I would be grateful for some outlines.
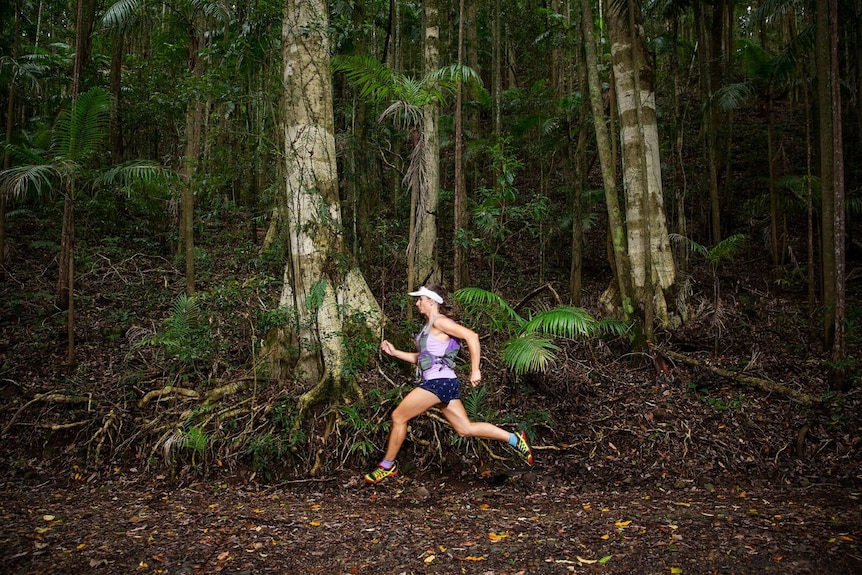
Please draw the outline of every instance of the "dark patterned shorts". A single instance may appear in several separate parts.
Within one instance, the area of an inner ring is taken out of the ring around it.
[[[419,387],[428,391],[436,395],[441,402],[447,404],[453,400],[460,399],[459,380],[456,378],[446,379],[439,379],[423,380]]]

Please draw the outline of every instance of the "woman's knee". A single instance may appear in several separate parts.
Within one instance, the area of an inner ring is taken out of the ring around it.
[[[468,423],[461,422],[457,422],[452,424],[453,429],[460,437],[464,438],[475,437],[475,432],[472,425]]]
[[[411,418],[410,416],[396,408],[391,415],[391,420],[394,425],[406,425]]]

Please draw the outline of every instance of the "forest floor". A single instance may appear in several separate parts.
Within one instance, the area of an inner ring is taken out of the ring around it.
[[[157,408],[138,401],[157,378],[124,379],[132,355],[127,337],[131,324],[159,324],[171,302],[151,292],[181,286],[182,273],[163,257],[104,251],[88,254],[81,278],[79,369],[70,376],[62,367],[65,349],[62,315],[50,309],[51,272],[37,235],[24,239],[15,227],[19,244],[18,265],[2,287],[0,415],[0,574],[15,574],[418,573],[502,575],[576,573],[699,574],[715,573],[848,574],[862,572],[862,392],[857,377],[844,391],[831,390],[799,295],[770,292],[744,274],[763,267],[757,255],[735,267],[725,283],[720,339],[707,297],[692,309],[693,321],[662,340],[667,353],[628,354],[605,343],[565,346],[555,371],[513,383],[488,354],[483,369],[493,407],[514,414],[527,406],[547,412],[551,421],[533,426],[536,466],[523,469],[506,449],[475,441],[464,448],[432,414],[418,419],[401,459],[402,475],[379,485],[366,485],[360,477],[377,454],[331,464],[315,475],[292,474],[266,480],[249,467],[214,458],[178,471],[147,462],[154,438],[136,433]],[[219,382],[238,372],[249,333],[238,333],[219,369]],[[95,464],[92,456],[100,429],[108,429],[115,449]],[[94,403],[70,405],[47,393],[71,392]],[[384,386],[382,365],[366,375],[365,386]],[[751,385],[751,379],[779,384],[772,392]],[[586,289],[585,306],[595,301],[601,286]],[[245,278],[231,266],[218,264],[219,273]],[[851,354],[858,358],[858,334],[852,334]],[[436,438],[437,449],[422,451],[429,438]]]
[[[645,574],[710,573],[854,574],[862,571],[862,516],[858,491],[833,485],[785,486],[715,486],[708,488],[586,485],[538,465],[536,471],[499,484],[491,478],[463,481],[445,477],[414,477],[372,487],[360,484],[354,476],[319,479],[312,482],[272,486],[199,483],[177,486],[156,477],[134,477],[123,473],[73,484],[5,481],[0,490],[0,571],[9,574],[154,573],[302,573],[325,574],[386,573],[498,574],[631,573]]]

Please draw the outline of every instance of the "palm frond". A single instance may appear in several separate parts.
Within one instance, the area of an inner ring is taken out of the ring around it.
[[[407,101],[399,99],[391,103],[379,116],[380,121],[391,117],[396,119],[396,123],[399,128],[404,129],[421,125],[423,117],[422,109],[414,105],[410,105]]]
[[[629,330],[630,326],[624,322],[613,318],[607,318],[596,321],[594,333],[599,334],[615,336],[624,336]]]
[[[145,160],[136,160],[112,166],[101,174],[94,182],[95,187],[105,188],[115,186],[121,188],[128,188],[134,184],[141,183],[150,183],[158,181],[166,181],[175,176],[174,172],[154,162]]]
[[[707,107],[716,106],[719,110],[726,111],[730,111],[740,108],[753,92],[753,87],[748,83],[733,83],[720,88],[710,97]]]
[[[145,2],[144,0],[119,0],[109,6],[102,17],[101,24],[104,28],[122,33],[132,29],[141,20],[141,9]]]
[[[466,66],[454,64],[429,72],[423,79],[421,83],[432,97],[435,102],[442,103],[446,98],[455,94],[457,90],[458,85],[463,85],[470,88],[482,87],[481,77],[471,68]]]
[[[453,295],[453,298],[462,305],[486,309],[491,310],[502,311],[506,318],[516,325],[522,325],[524,322],[523,318],[502,298],[494,293],[480,288],[472,287],[468,287],[457,290]]]
[[[171,315],[163,322],[183,335],[201,322],[202,312],[196,297],[185,294],[180,294],[173,303]]]
[[[12,167],[0,173],[0,191],[8,198],[16,199],[32,194],[41,195],[55,189],[56,184],[55,180],[60,176],[55,165],[49,164],[27,164]]]
[[[354,55],[350,56],[337,56],[332,59],[332,64],[335,70],[344,74],[349,83],[357,87],[361,97],[379,103],[396,99],[396,77],[392,70],[370,55]]]
[[[747,239],[745,234],[738,233],[723,239],[710,250],[707,258],[710,263],[716,265],[726,260],[732,259],[744,245]]]
[[[700,255],[706,258],[709,250],[704,246],[695,241],[677,233],[669,233],[669,240],[676,245],[682,245],[686,250]]]
[[[581,308],[573,306],[563,306],[540,312],[531,318],[522,329],[526,333],[537,333],[550,336],[574,339],[580,336],[588,336],[593,335],[595,331],[596,321],[591,314]]]
[[[231,3],[226,0],[191,0],[191,4],[199,11],[208,17],[222,23],[228,21],[231,13]]]
[[[807,9],[797,0],[766,0],[753,12],[753,22],[760,24],[767,24],[772,20],[789,13],[793,13]]]
[[[527,333],[519,337],[513,338],[504,343],[502,351],[504,361],[509,369],[518,374],[545,372],[553,365],[556,353],[560,349],[551,340],[540,336],[535,333]]]
[[[93,88],[80,95],[74,100],[72,109],[64,112],[60,117],[55,135],[55,144],[61,157],[74,162],[80,162],[94,153],[99,145],[106,137],[109,124],[110,99],[106,91],[100,88]]]

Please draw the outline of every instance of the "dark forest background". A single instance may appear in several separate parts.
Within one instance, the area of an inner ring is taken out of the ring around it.
[[[358,330],[349,337],[348,368],[362,393],[344,401],[314,406],[309,415],[296,408],[305,388],[278,367],[291,361],[266,343],[291,318],[280,302],[287,250],[278,226],[279,197],[283,193],[282,2],[6,1],[0,7],[0,103],[4,130],[0,250],[0,432],[4,467],[23,477],[52,470],[80,481],[113,465],[153,470],[179,477],[227,473],[273,479],[364,468],[380,455],[389,412],[410,386],[410,374],[379,356],[379,335]],[[766,481],[814,481],[823,477],[859,485],[860,150],[862,150],[862,7],[856,2],[837,2],[837,100],[818,100],[816,18],[828,3],[642,2],[643,32],[654,72],[661,155],[661,177],[677,272],[676,294],[686,301],[684,320],[672,326],[658,326],[650,345],[636,345],[626,332],[591,332],[587,337],[557,338],[554,360],[545,370],[516,370],[500,352],[517,329],[486,309],[463,305],[461,320],[482,335],[483,370],[489,383],[464,395],[470,416],[525,428],[548,463],[576,477],[651,482],[670,470],[681,480],[714,481],[716,474],[746,474]],[[441,66],[458,63],[458,18],[465,20],[463,64],[471,67],[482,81],[463,93],[463,149],[469,225],[455,232],[455,98],[446,98],[440,108],[440,197],[437,253],[450,288],[474,286],[495,294],[523,317],[569,303],[608,320],[601,297],[613,280],[603,181],[582,74],[580,2],[484,0],[468,4],[439,0]],[[411,194],[405,183],[416,127],[382,117],[386,106],[364,94],[346,73],[350,59],[370,56],[401,80],[403,101],[421,106],[423,3],[373,0],[329,2],[330,47],[340,66],[332,71],[343,239],[387,316],[405,335],[415,330],[405,260],[410,234]],[[401,467],[449,471],[513,464],[506,453],[483,442],[455,437],[434,415],[415,424]],[[845,214],[838,300],[823,298],[837,284],[835,268],[823,269],[824,189],[841,193],[839,214]],[[830,172],[824,187],[823,105],[838,106],[841,173]],[[611,133],[615,117],[605,20],[595,9],[599,68]],[[469,283],[454,287],[451,267],[456,245],[469,253]],[[183,227],[182,193],[193,193],[191,226]],[[587,167],[583,187],[573,177],[576,161]],[[195,236],[191,269],[184,233]],[[572,262],[575,253],[583,260],[575,282]],[[842,327],[837,344],[834,324],[836,306]]]

